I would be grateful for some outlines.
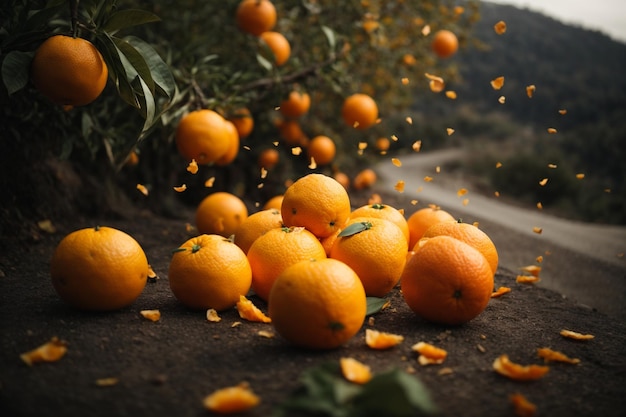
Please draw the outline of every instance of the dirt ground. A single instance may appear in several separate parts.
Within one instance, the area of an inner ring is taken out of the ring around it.
[[[266,417],[295,389],[304,370],[348,355],[366,363],[376,372],[396,368],[410,372],[425,384],[443,416],[514,416],[508,396],[519,391],[537,406],[539,415],[562,416],[622,416],[626,410],[626,323],[536,285],[516,284],[517,271],[501,266],[495,276],[495,285],[512,287],[512,292],[492,301],[480,316],[463,326],[449,327],[430,324],[415,316],[405,304],[397,287],[388,295],[392,306],[374,315],[373,323],[366,322],[360,332],[343,347],[332,351],[318,352],[294,348],[278,336],[271,338],[259,336],[258,330],[273,330],[271,325],[242,321],[235,310],[221,313],[222,322],[208,323],[204,312],[190,311],[177,302],[169,289],[167,273],[172,251],[190,236],[185,227],[186,220],[171,220],[147,214],[126,220],[78,218],[57,224],[56,234],[36,233],[26,239],[20,236],[2,236],[0,259],[0,416],[207,416],[201,400],[213,390],[247,381],[263,402],[245,415]],[[142,245],[159,279],[149,283],[136,303],[118,312],[99,314],[78,312],[68,307],[56,296],[49,279],[49,261],[56,245],[67,232],[97,224],[116,227],[129,233]],[[509,380],[492,371],[493,359],[506,352],[514,363],[542,364],[535,351],[547,346],[582,361],[577,365],[551,363],[549,373],[541,380],[523,383]],[[67,342],[69,351],[59,362],[27,366],[19,356],[56,336]],[[430,342],[449,351],[443,365],[419,366],[410,346],[419,341]],[[364,330],[370,328],[404,335],[404,343],[385,351],[373,351],[364,344]],[[562,328],[595,335],[595,339],[583,342],[567,339],[558,334]],[[145,309],[159,309],[163,317],[157,323],[143,319],[138,312]],[[105,387],[96,385],[98,379],[116,377],[119,383]],[[255,304],[267,312],[265,303],[253,296]],[[453,372],[440,372],[447,367]]]

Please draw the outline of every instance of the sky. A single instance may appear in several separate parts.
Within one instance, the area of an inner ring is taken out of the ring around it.
[[[608,35],[615,40],[626,43],[626,0],[485,0],[494,3],[513,5],[520,8],[524,8],[541,13],[568,24],[573,24],[588,29],[598,30]]]

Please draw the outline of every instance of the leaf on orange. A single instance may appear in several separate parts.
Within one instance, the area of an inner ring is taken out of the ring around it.
[[[533,417],[536,413],[536,405],[527,400],[523,395],[519,393],[514,393],[509,398],[514,408],[515,415],[519,417]]]
[[[365,334],[365,339],[367,346],[373,349],[381,350],[388,349],[397,345],[401,343],[404,339],[404,337],[400,335],[385,332],[381,332],[376,330],[370,329],[366,329]]]
[[[247,383],[243,382],[238,385],[219,389],[204,398],[203,403],[205,408],[210,411],[218,413],[227,414],[239,413],[250,409],[256,406],[260,403],[260,398],[252,391]]]
[[[549,366],[533,365],[521,365],[510,361],[508,355],[504,354],[495,359],[493,363],[493,369],[500,374],[511,379],[519,381],[527,381],[536,380],[542,378],[549,370]]]
[[[503,295],[511,292],[511,288],[502,286],[495,291],[491,294],[491,298],[497,298]]]
[[[537,351],[538,356],[543,359],[545,363],[553,361],[556,362],[560,362],[572,364],[576,364],[580,363],[580,359],[575,358],[571,358],[561,352],[553,350],[549,348],[539,348]]]
[[[439,364],[443,363],[447,356],[447,351],[425,342],[418,342],[411,347],[411,349],[419,354],[418,359],[418,363],[423,366],[433,364]]]
[[[584,334],[577,332],[565,329],[564,329],[559,332],[561,336],[575,340],[590,340],[594,338],[596,336],[589,334]]]
[[[27,365],[31,366],[36,363],[45,362],[55,362],[61,359],[67,353],[67,346],[66,342],[61,340],[56,337],[52,337],[50,341],[32,350],[20,355],[20,357]]]
[[[271,318],[268,317],[249,300],[244,296],[240,294],[240,298],[236,305],[239,315],[242,318],[249,321],[267,323],[271,323]]]
[[[372,377],[370,367],[357,360],[353,358],[347,357],[342,357],[340,360],[340,366],[343,377],[347,380],[353,383],[360,384],[364,384],[370,381]]]

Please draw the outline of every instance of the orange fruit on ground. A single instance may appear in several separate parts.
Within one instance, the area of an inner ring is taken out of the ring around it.
[[[240,142],[240,138],[235,125],[230,120],[224,120],[226,130],[229,134],[230,138],[229,142],[229,146],[225,154],[220,158],[215,161],[216,165],[220,166],[224,166],[229,164],[233,162],[238,155]]]
[[[299,146],[303,145],[306,140],[306,136],[301,127],[298,121],[294,120],[285,120],[281,121],[278,127],[281,137],[285,140],[288,145],[295,146]]]
[[[414,250],[415,245],[419,241],[426,230],[431,226],[437,223],[451,221],[456,221],[450,213],[435,206],[430,206],[418,210],[408,217],[407,221],[409,228],[410,236],[409,249]]]
[[[279,151],[273,148],[267,148],[260,152],[258,159],[258,165],[263,168],[270,170],[276,166],[280,160],[280,156]]]
[[[327,257],[322,245],[312,233],[301,227],[288,228],[283,227],[276,229],[272,229],[256,239],[250,247],[247,254],[252,270],[252,288],[257,295],[264,300],[268,300],[271,288],[279,274],[287,267],[302,260],[317,259],[323,259]]]
[[[89,40],[62,35],[55,35],[43,42],[37,49],[31,64],[31,78],[36,88],[45,96],[54,102],[63,105],[80,106],[88,104],[97,99],[105,88],[108,76],[108,68],[102,56],[96,47]]]
[[[336,171],[333,175],[333,178],[338,182],[347,190],[349,189],[351,181],[349,176],[345,173],[340,171]]]
[[[452,32],[448,30],[439,30],[434,34],[433,39],[431,45],[432,50],[441,58],[447,58],[455,54],[458,49],[458,40],[456,35]]]
[[[199,233],[206,234],[217,234],[226,237],[233,235],[239,226],[248,216],[248,212],[247,207],[243,201],[235,195],[227,192],[216,192],[209,195],[202,200],[198,206],[196,212],[196,226]]]
[[[421,241],[415,253],[407,263],[401,277],[401,287],[403,296],[408,305],[416,314],[431,322],[449,325],[457,325],[465,323],[476,317],[487,307],[494,286],[493,273],[487,260],[478,250],[459,240],[449,236],[437,236]]]
[[[389,139],[384,137],[379,137],[375,142],[375,147],[378,151],[382,152],[386,152],[390,147],[390,141]]]
[[[96,227],[77,230],[64,237],[56,248],[51,261],[50,273],[53,286],[60,298],[74,307],[82,310],[107,311],[123,308],[133,303],[142,292],[146,284],[149,268],[145,253],[137,241],[125,232],[109,227]]]
[[[281,194],[282,195],[277,195],[272,197],[264,204],[263,209],[264,210],[272,209],[276,209],[280,211],[282,205],[283,195]]]
[[[330,138],[324,135],[320,135],[313,138],[309,143],[307,147],[307,150],[309,158],[313,158],[317,165],[326,165],[332,162],[335,156],[336,152],[336,147],[334,141]]]
[[[222,236],[214,234],[203,234],[188,240],[175,251],[170,262],[168,277],[171,290],[175,297],[183,304],[192,309],[214,309],[219,312],[235,306],[241,295],[245,295],[250,290],[251,280],[251,269],[245,253],[230,240]]]
[[[276,65],[281,66],[286,63],[290,56],[291,52],[291,47],[289,41],[281,33],[272,31],[268,31],[261,34],[260,38],[265,45],[272,51]]]
[[[378,118],[378,108],[376,103],[370,95],[358,93],[350,96],[345,99],[342,107],[341,114],[344,121],[348,126],[360,129],[366,129],[375,123]]]
[[[267,31],[271,30],[276,25],[277,15],[274,4],[268,0],[244,0],[240,2],[236,11],[235,21],[239,29],[247,33],[258,36]]]
[[[237,131],[240,139],[244,139],[250,135],[254,127],[254,120],[248,108],[243,107],[235,110],[232,113],[227,119],[234,124]]]
[[[405,235],[397,225],[385,219],[368,217],[359,217],[350,219],[332,246],[330,257],[344,262],[354,270],[361,280],[368,296],[383,297],[398,283],[407,259],[408,245]],[[352,231],[354,227],[359,227],[354,234]]]
[[[390,221],[398,226],[402,231],[406,238],[408,244],[410,240],[410,236],[408,224],[406,219],[401,211],[394,207],[380,203],[375,203],[362,206],[352,211],[351,218],[362,217],[368,217],[381,218]]]
[[[358,276],[352,269],[342,262],[332,259],[322,259],[320,260],[304,260],[285,269],[276,280],[269,297],[268,308],[272,323],[278,334],[294,345],[314,349],[331,349],[339,347],[349,341],[360,329],[365,319],[366,307],[366,295]]]
[[[323,174],[313,173],[302,177],[297,180],[286,189],[281,207],[281,212],[285,226],[301,226],[306,228],[319,238],[330,236],[337,228],[342,229],[350,214],[351,209],[349,196],[345,188],[333,178]]]
[[[371,168],[366,168],[357,173],[353,180],[352,185],[355,190],[362,190],[371,187],[377,180],[377,174]]]
[[[310,96],[308,93],[295,90],[290,92],[289,96],[281,102],[280,106],[280,110],[281,114],[285,117],[294,119],[299,117],[305,114],[309,111],[311,100]]]
[[[424,233],[422,238],[430,238],[436,236],[444,235],[452,237],[461,241],[473,247],[485,256],[494,274],[497,269],[499,259],[497,250],[495,245],[488,235],[476,226],[466,223],[462,223],[457,221],[451,222],[446,221],[435,224],[428,228]]]
[[[341,231],[341,229],[337,229],[332,234],[326,237],[322,238],[319,239],[326,253],[327,257],[330,257],[331,250],[334,243],[337,239],[339,234]]]
[[[191,112],[182,117],[177,127],[175,139],[178,150],[182,156],[189,160],[195,159],[198,164],[206,164],[214,162],[224,156],[229,149],[231,144],[232,136],[224,118],[214,110],[202,109]]]
[[[269,209],[254,213],[249,216],[240,224],[235,233],[234,238],[234,243],[247,253],[254,240],[264,234],[269,230],[282,227],[282,218],[279,209]]]

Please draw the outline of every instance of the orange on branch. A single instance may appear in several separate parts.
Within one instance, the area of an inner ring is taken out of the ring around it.
[[[306,114],[309,110],[311,102],[310,94],[295,90],[291,91],[287,98],[283,100],[280,104],[280,110],[279,110],[284,117],[294,119]]]
[[[277,13],[274,4],[268,0],[244,0],[239,3],[237,8],[235,17],[236,23],[240,30],[253,35],[258,36],[265,32],[274,28],[277,20]]]
[[[260,36],[261,41],[270,49],[273,54],[276,65],[280,66],[284,65],[289,58],[291,54],[291,47],[289,42],[282,33],[271,31],[266,31],[268,32],[263,32]]]

